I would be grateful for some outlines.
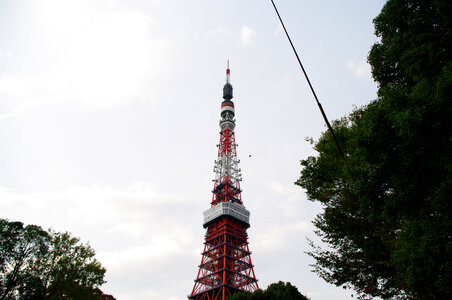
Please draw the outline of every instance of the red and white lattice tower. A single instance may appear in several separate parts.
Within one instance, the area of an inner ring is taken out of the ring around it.
[[[218,146],[218,158],[214,164],[215,177],[211,207],[204,212],[204,219],[203,226],[207,229],[202,257],[197,276],[192,292],[188,297],[189,299],[204,300],[225,299],[225,297],[239,291],[248,291],[253,292],[259,288],[251,260],[251,254],[249,250],[246,230],[250,227],[249,220],[250,213],[243,205],[240,186],[241,176],[241,170],[237,165],[241,162],[237,159],[234,129],[235,121],[234,103],[231,101],[233,88],[229,81],[230,76],[229,63],[226,73],[226,83],[223,89],[223,96],[224,100],[221,105],[220,134],[220,142]]]

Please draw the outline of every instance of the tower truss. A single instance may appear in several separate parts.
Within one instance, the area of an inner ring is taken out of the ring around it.
[[[240,182],[242,178],[236,151],[235,134],[235,115],[234,104],[231,100],[233,96],[233,89],[230,83],[229,64],[226,73],[226,83],[223,89],[223,96],[224,100],[221,105],[220,134],[220,140],[218,145],[218,157],[214,164],[214,170],[215,176],[212,196],[211,207],[204,212],[204,218],[203,227],[207,229],[205,237],[204,248],[200,265],[193,289],[188,298],[198,300],[224,300],[226,296],[241,291],[248,291],[253,292],[259,288],[251,259],[251,253],[248,246],[248,238],[246,230],[250,227],[249,219],[250,213],[244,206],[241,197]]]

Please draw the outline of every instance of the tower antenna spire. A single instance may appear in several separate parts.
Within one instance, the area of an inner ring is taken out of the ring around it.
[[[227,61],[226,77],[226,82],[229,83],[230,83],[230,73],[229,62],[229,58]]]
[[[227,60],[226,79],[226,83],[223,88],[223,97],[225,100],[226,101],[231,101],[231,100],[233,97],[233,88],[231,84],[230,83],[230,72],[229,63],[229,59]]]

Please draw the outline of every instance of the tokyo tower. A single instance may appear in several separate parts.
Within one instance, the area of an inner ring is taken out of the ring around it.
[[[226,83],[223,89],[223,96],[224,100],[221,105],[220,122],[220,141],[218,147],[218,157],[214,164],[214,171],[215,175],[211,207],[204,212],[203,228],[207,228],[201,262],[193,289],[188,298],[199,300],[224,300],[226,296],[241,291],[253,292],[259,288],[251,260],[251,254],[249,250],[246,231],[250,226],[249,220],[250,212],[244,207],[241,197],[240,183],[241,179],[241,170],[238,166],[240,160],[237,159],[234,129],[235,129],[235,117],[234,104],[231,100],[233,96],[233,89],[230,83],[230,71],[228,62],[226,73]]]

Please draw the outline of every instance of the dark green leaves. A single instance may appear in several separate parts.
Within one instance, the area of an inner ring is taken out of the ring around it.
[[[384,298],[400,298],[443,299],[452,298],[452,234],[452,138],[452,7],[447,0],[389,0],[374,21],[377,34],[382,40],[373,46],[368,57],[374,78],[379,84],[378,99],[352,113],[347,118],[334,122],[334,128],[341,141],[355,178],[351,179],[344,166],[328,132],[324,133],[314,146],[319,156],[303,159],[301,177],[296,183],[305,189],[310,200],[321,202],[325,209],[314,221],[319,237],[331,247],[332,251],[316,248],[309,254],[316,259],[315,272],[330,283],[351,287],[359,292]]]
[[[44,260],[49,250],[49,244],[51,240],[50,235],[39,227],[34,225],[23,226],[22,222],[10,222],[0,218],[0,299],[9,299],[18,289],[25,295],[29,294],[32,290],[34,294],[42,294],[42,288],[41,283],[36,280],[36,275],[31,271],[40,261]]]
[[[73,237],[68,233],[60,233],[52,231],[44,231],[41,227],[33,225],[24,226],[21,222],[10,222],[0,218],[0,299],[101,299],[102,292],[95,288],[104,283],[105,270],[94,257],[95,252],[89,245],[81,244],[78,238]]]
[[[277,283],[273,283],[268,286],[266,290],[258,290],[253,293],[243,292],[237,293],[230,296],[225,299],[230,300],[308,300],[308,298],[300,293],[297,288],[289,283],[285,283],[281,281]]]

